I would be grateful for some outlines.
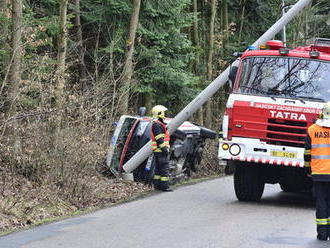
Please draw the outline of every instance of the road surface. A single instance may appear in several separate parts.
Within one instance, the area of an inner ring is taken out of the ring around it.
[[[234,194],[232,177],[221,178],[192,185],[180,187],[173,192],[154,194],[148,197],[99,211],[83,216],[41,226],[27,231],[19,232],[0,238],[0,248],[52,248],[57,247],[78,248],[102,248],[113,247],[120,248],[124,247],[131,248],[215,248],[221,247],[236,248],[287,247],[291,248],[300,247],[330,247],[330,241],[323,242],[316,240],[314,202],[308,194],[301,194],[297,195],[281,192],[277,185],[266,185],[261,203],[245,203],[237,201]]]

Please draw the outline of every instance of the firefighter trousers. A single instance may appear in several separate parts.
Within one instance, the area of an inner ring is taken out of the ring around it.
[[[169,160],[168,155],[162,152],[154,152],[155,164],[154,184],[154,187],[157,189],[161,190],[165,190],[169,188]]]
[[[322,237],[330,237],[330,182],[322,182],[314,181],[313,187],[314,195],[316,199],[316,215],[317,233]]]

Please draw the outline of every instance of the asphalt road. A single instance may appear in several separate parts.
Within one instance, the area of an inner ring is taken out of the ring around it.
[[[236,200],[233,188],[232,177],[226,177],[193,185],[177,188],[174,192],[164,193],[158,193],[148,197],[99,211],[83,216],[45,225],[26,231],[16,233],[0,238],[0,248],[18,247],[31,248],[51,248],[55,247],[82,248],[106,248],[110,247],[145,248],[174,248],[235,247],[247,248],[276,247],[308,247],[312,248],[323,247],[330,247],[330,241],[323,242],[316,239],[314,203],[310,196],[306,194],[295,195],[282,192],[277,185],[267,185],[261,203],[244,203]]]

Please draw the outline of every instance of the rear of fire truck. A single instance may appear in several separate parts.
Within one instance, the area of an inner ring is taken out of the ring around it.
[[[304,143],[307,129],[318,117],[325,102],[330,100],[330,39],[317,39],[310,45],[293,49],[287,49],[281,41],[270,41],[266,43],[267,48],[258,50],[254,49],[246,51],[241,55],[239,68],[232,68],[235,73],[235,79],[231,94],[228,99],[222,125],[222,135],[219,146],[219,159],[227,161],[227,171],[233,170],[234,176],[234,187],[237,198],[242,201],[259,201],[263,193],[265,183],[279,183],[283,191],[296,192],[310,189],[312,184],[311,179],[304,173]]]

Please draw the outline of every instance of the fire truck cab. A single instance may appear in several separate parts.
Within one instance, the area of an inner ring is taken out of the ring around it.
[[[218,158],[227,161],[227,170],[232,167],[234,174],[234,187],[237,198],[242,201],[259,201],[263,193],[265,183],[279,183],[283,191],[294,192],[311,189],[312,184],[311,179],[304,173],[304,143],[307,129],[318,117],[325,102],[330,101],[330,40],[318,38],[310,45],[293,49],[287,49],[281,41],[269,41],[264,49],[250,49],[241,55],[239,66],[232,71],[237,71],[231,93],[228,99],[222,125],[222,136],[220,140]]]

